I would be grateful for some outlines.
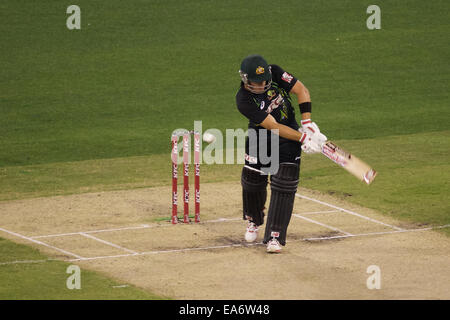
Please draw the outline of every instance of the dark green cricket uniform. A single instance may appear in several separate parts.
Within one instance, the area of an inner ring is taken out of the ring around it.
[[[260,170],[262,165],[258,156],[259,148],[260,144],[265,144],[268,151],[268,156],[270,156],[270,131],[267,130],[267,134],[263,135],[264,142],[260,140],[259,130],[265,129],[259,124],[264,121],[269,114],[273,116],[278,123],[285,125],[297,130],[299,126],[295,118],[295,114],[289,93],[296,82],[297,78],[285,71],[277,65],[269,65],[272,75],[272,84],[268,91],[261,94],[255,94],[245,89],[242,81],[241,86],[236,95],[236,102],[238,110],[249,120],[248,128],[256,130],[257,144],[256,152],[249,149],[249,138],[246,139],[246,145],[245,164]],[[283,162],[300,163],[301,146],[300,142],[298,142],[279,137],[279,163]]]
[[[270,173],[271,189],[271,195],[263,243],[269,243],[271,248],[278,250],[276,244],[285,246],[287,230],[292,213],[295,196],[299,179],[301,148],[301,143],[283,138],[262,127],[261,124],[269,114],[279,123],[295,130],[299,129],[289,93],[297,82],[296,78],[277,65],[268,65],[260,55],[251,55],[244,59],[241,65],[240,73],[242,81],[241,86],[236,95],[236,102],[238,110],[249,120],[249,133],[246,143],[245,165],[242,171],[241,179],[243,206],[243,219],[250,221],[249,225],[261,226],[264,222],[264,208],[267,196],[268,173]],[[266,84],[261,89],[253,83]],[[278,138],[278,145],[274,142],[274,137]],[[263,91],[265,93],[253,93]]]

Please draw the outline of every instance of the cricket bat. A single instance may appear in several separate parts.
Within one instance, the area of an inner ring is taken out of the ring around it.
[[[351,154],[339,147],[331,141],[326,141],[322,146],[321,153],[337,164],[341,166],[360,180],[366,183],[366,184],[370,184],[375,178],[377,173],[367,164],[355,156]]]

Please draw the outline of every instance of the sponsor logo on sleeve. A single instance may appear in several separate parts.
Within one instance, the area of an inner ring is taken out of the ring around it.
[[[293,76],[286,72],[284,72],[282,76],[282,80],[284,80],[286,82],[291,83],[292,79],[293,81]]]

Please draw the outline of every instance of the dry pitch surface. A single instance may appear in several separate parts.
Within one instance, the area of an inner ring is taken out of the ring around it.
[[[239,183],[202,184],[201,223],[173,225],[161,218],[170,218],[170,188],[166,187],[74,195],[5,202],[0,203],[0,236],[36,247],[52,258],[71,261],[83,268],[99,271],[121,281],[125,281],[158,294],[177,299],[450,299],[450,239],[426,226],[410,225],[390,219],[371,210],[355,206],[327,195],[299,188],[295,202],[294,213],[288,231],[288,243],[281,254],[266,254],[264,246],[259,243],[248,245],[243,239],[246,224],[241,218],[241,189]],[[381,288],[369,290],[366,283],[371,274],[367,273],[368,266],[377,265],[381,272]],[[263,238],[261,230],[258,241]]]

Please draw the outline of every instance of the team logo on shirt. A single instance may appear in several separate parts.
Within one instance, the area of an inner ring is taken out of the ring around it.
[[[257,75],[263,74],[265,71],[263,67],[259,66],[258,66],[255,72],[256,72]]]
[[[293,76],[286,72],[284,72],[282,76],[282,80],[287,81],[285,82],[291,83],[292,79],[293,81]]]
[[[271,89],[272,90],[267,91],[267,98],[270,100],[272,100],[276,95],[277,94],[276,91]]]

